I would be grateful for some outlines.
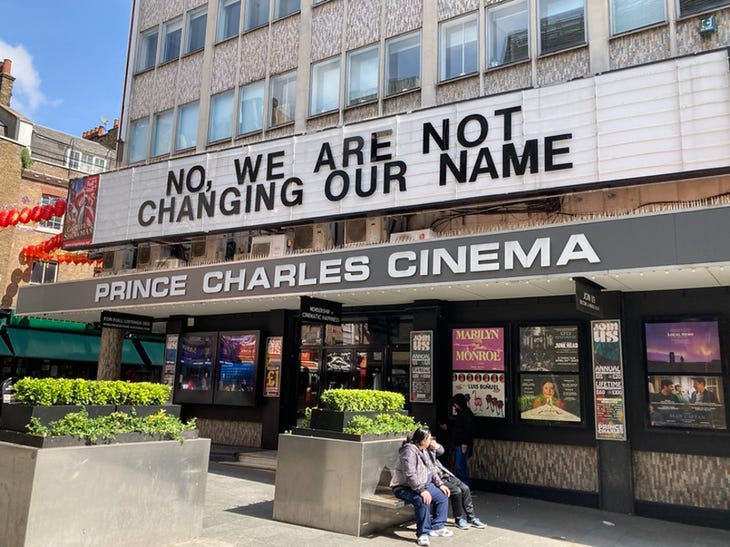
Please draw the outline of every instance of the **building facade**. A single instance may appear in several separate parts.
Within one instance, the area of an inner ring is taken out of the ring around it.
[[[730,112],[728,49],[730,5],[725,1],[437,0],[263,0],[142,0],[134,2],[120,138],[123,168],[101,174],[92,191],[73,190],[94,206],[91,218],[64,229],[64,248],[103,252],[103,275],[92,280],[21,289],[18,312],[94,322],[106,310],[148,316],[167,337],[163,378],[174,386],[174,397],[215,442],[274,448],[279,433],[296,425],[324,388],[337,387],[387,388],[404,392],[414,416],[435,426],[450,419],[450,396],[465,393],[477,417],[478,436],[470,466],[477,485],[613,510],[727,527],[728,424],[730,251],[725,234],[728,219]]]

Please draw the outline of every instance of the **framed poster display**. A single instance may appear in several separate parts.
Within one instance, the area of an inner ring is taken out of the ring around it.
[[[505,337],[503,327],[478,327],[474,328],[452,328],[452,371],[461,371],[483,372],[490,371],[503,371],[505,363],[504,354]]]
[[[700,374],[722,373],[718,321],[712,321],[693,321],[649,322],[645,323],[646,357],[648,373]]]
[[[727,429],[723,381],[721,376],[698,376],[680,375],[674,376],[661,374],[648,376],[649,402],[649,418],[651,427],[673,427],[695,429],[704,429],[723,430]]]
[[[265,364],[264,397],[279,397],[280,395],[282,352],[283,337],[279,336],[267,338]]]
[[[411,331],[410,336],[410,402],[423,403],[433,403],[433,331]]]
[[[216,333],[185,333],[179,335],[177,357],[177,379],[174,391],[174,403],[213,403],[213,395],[214,361],[217,340]]]
[[[549,374],[522,374],[520,378],[520,416],[522,420],[572,422],[578,422],[582,421],[580,399],[580,383],[578,374],[565,374],[561,375]]]
[[[260,331],[255,331],[219,332],[217,354],[218,367],[217,384],[214,399],[215,404],[254,406],[256,401],[256,394]]]
[[[577,372],[579,368],[579,355],[578,326],[572,325],[570,326],[536,326],[520,327],[519,331],[520,347],[520,371],[528,371]]]
[[[591,321],[592,341],[592,355],[594,390],[595,428],[596,440],[610,440],[625,441],[627,437],[626,429],[625,400],[621,343],[621,328],[619,320]]]
[[[164,353],[164,364],[162,376],[162,383],[174,387],[175,383],[175,375],[177,355],[178,345],[178,334],[166,334]]]
[[[465,395],[471,409],[475,416],[493,418],[506,418],[505,397],[505,372],[474,372],[454,371],[452,375],[452,394],[461,393]]]

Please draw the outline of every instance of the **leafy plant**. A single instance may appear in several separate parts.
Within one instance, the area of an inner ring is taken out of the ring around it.
[[[22,168],[24,169],[29,168],[33,164],[33,160],[31,156],[30,150],[28,147],[24,147],[21,151],[20,155]]]
[[[16,400],[21,403],[43,406],[62,405],[106,405],[110,404],[143,406],[164,404],[170,398],[171,386],[149,382],[103,381],[76,379],[52,378],[35,378],[27,377],[19,380],[13,385]]]
[[[373,419],[360,415],[354,416],[342,431],[346,433],[359,435],[370,434],[402,433],[404,434],[412,431],[422,426],[411,417],[403,414],[379,414]]]
[[[401,393],[375,390],[351,389],[330,389],[323,392],[320,398],[321,405],[324,409],[340,411],[389,411],[402,410],[405,404],[405,398]]]

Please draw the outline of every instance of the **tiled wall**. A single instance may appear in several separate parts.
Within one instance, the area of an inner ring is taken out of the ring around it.
[[[345,49],[350,50],[373,43],[379,40],[380,36],[381,6],[381,0],[361,0],[357,2],[348,2],[346,16],[346,42]]]
[[[653,28],[642,32],[627,35],[611,40],[609,47],[609,67],[613,69],[637,65],[666,58],[669,54],[670,47],[668,30],[666,26]]]
[[[210,438],[212,443],[234,446],[261,447],[262,425],[261,423],[238,421],[229,421],[198,418],[197,425],[200,437]]]
[[[505,483],[538,486],[586,492],[598,492],[598,466],[596,448],[536,443],[475,439],[474,456],[470,460],[470,470],[474,478]]]
[[[723,510],[730,510],[730,458],[713,457],[637,451],[633,453],[633,478],[635,499],[645,501]]]
[[[438,0],[437,12],[439,21],[477,10],[479,5],[479,0]]]

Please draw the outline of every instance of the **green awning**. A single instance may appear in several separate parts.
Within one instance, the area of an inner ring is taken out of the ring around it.
[[[150,360],[152,366],[163,366],[164,362],[164,342],[157,342],[141,340],[141,344],[143,349],[146,353]]]
[[[7,346],[5,342],[1,337],[0,340],[0,357],[10,356],[14,356],[10,350]]]
[[[100,346],[100,336],[85,335],[68,332],[59,332],[30,329],[23,329],[8,327],[7,332],[16,357],[55,360],[90,362],[98,362]],[[122,363],[133,365],[144,365],[144,362],[134,346],[132,340],[123,340]]]

